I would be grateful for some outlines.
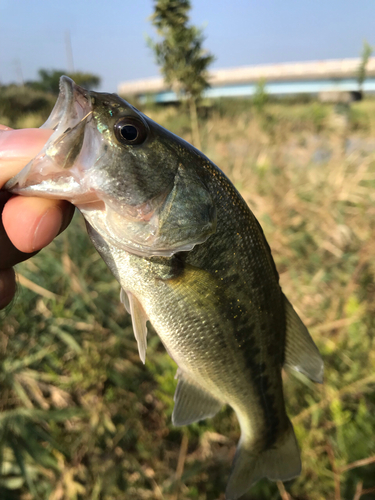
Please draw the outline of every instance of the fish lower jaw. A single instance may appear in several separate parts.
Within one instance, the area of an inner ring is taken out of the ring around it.
[[[98,197],[94,191],[83,191],[79,182],[76,181],[74,177],[61,177],[60,181],[55,179],[52,184],[49,179],[44,180],[38,183],[25,184],[24,186],[17,186],[17,184],[9,189],[13,193],[19,195],[61,200],[66,200],[79,208],[84,207],[87,211],[89,207],[93,207],[97,210],[104,210],[104,204]]]

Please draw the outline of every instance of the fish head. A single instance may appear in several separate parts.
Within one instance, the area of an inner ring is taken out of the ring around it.
[[[204,156],[187,143],[154,122],[116,94],[102,93],[87,90],[75,84],[70,78],[63,76],[60,81],[60,94],[48,120],[42,127],[55,130],[42,151],[21,171],[5,185],[5,189],[17,194],[69,200],[80,209],[88,223],[108,242],[131,253],[147,257],[155,255],[170,256],[177,252],[190,250],[197,244],[204,242],[216,230],[216,209],[202,170],[197,167],[206,160]]]

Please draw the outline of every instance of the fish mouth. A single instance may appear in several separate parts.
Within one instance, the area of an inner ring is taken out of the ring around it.
[[[92,103],[90,92],[78,85],[67,76],[61,76],[60,81],[60,92],[54,107],[48,119],[40,128],[47,129],[54,131],[42,150],[15,176],[6,183],[3,188],[13,193],[29,196],[39,196],[60,199],[64,198],[63,193],[68,193],[74,197],[83,191],[80,182],[82,175],[74,164],[83,148],[86,134],[86,126],[92,118]]]
[[[92,107],[90,95],[88,91],[76,84],[73,80],[66,76],[61,76],[59,84],[59,95],[54,107],[48,119],[40,128],[49,129],[62,132],[68,128],[77,125],[86,115],[92,111]]]

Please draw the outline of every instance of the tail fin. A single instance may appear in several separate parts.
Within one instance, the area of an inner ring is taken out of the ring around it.
[[[241,439],[238,445],[226,491],[226,500],[235,500],[241,496],[255,483],[264,476],[273,481],[279,480],[284,481],[289,480],[299,475],[301,471],[301,463],[299,449],[292,425],[289,421],[289,426],[286,432],[278,439],[273,447],[264,451],[259,456],[251,452],[251,448]]]

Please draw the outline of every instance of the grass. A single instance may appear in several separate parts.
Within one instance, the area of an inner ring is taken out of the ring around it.
[[[69,229],[45,250],[17,267],[20,285],[16,300],[0,317],[0,411],[0,495],[1,499],[97,500],[138,499],[189,500],[222,499],[239,432],[234,414],[227,408],[211,420],[180,429],[171,426],[175,368],[155,334],[151,334],[145,367],[140,363],[129,319],[119,301],[119,287],[89,242],[81,218],[77,213]],[[230,177],[262,224],[278,268],[283,289],[310,330],[325,360],[325,382],[321,387],[285,374],[285,388],[288,412],[293,421],[302,452],[303,471],[299,479],[284,485],[261,480],[243,499],[355,500],[375,498],[375,338],[375,144],[375,101],[352,104],[351,110],[337,111],[331,105],[268,102],[260,113],[247,102],[234,113],[229,102],[211,106],[200,126],[204,152]],[[176,108],[150,109],[151,117],[189,140],[189,121]],[[23,117],[24,123],[35,122],[35,115]]]

